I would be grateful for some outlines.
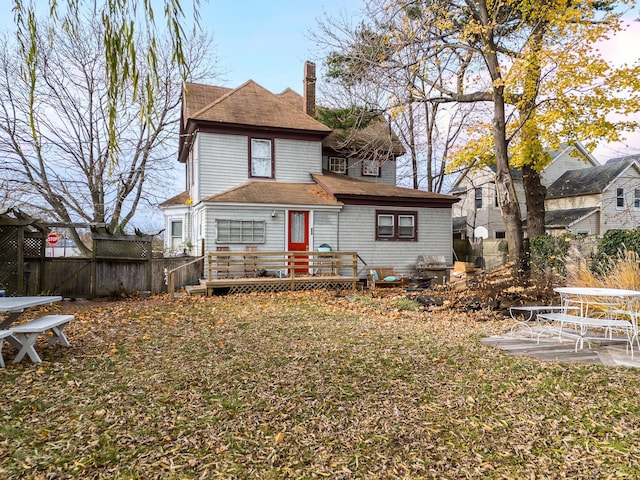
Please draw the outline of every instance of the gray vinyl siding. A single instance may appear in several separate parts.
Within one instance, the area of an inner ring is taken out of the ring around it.
[[[339,233],[339,250],[344,251],[357,251],[360,257],[370,266],[393,266],[397,273],[408,275],[415,272],[415,268],[419,255],[436,256],[443,256],[448,264],[452,264],[452,230],[451,209],[447,208],[437,209],[420,209],[410,208],[402,209],[385,207],[365,206],[349,206],[344,206],[340,216]],[[418,241],[414,242],[392,241],[375,241],[376,210],[405,211],[417,211],[418,219]]]
[[[321,173],[321,164],[322,146],[321,142],[304,141],[285,139],[275,139],[275,177],[277,181],[284,182],[291,182],[308,183],[312,182],[311,173]]]
[[[360,179],[377,183],[382,183],[396,186],[396,161],[388,161],[381,165],[380,170],[380,177],[362,175],[362,165],[360,160],[355,158],[347,158],[347,175],[352,178]],[[322,160],[322,168],[328,171],[329,165],[329,156],[324,156]]]
[[[334,251],[338,250],[338,235],[339,213],[336,211],[315,211],[313,215],[313,242],[312,249],[317,251],[319,246],[323,244],[328,244],[332,249]]]
[[[198,133],[198,145],[199,169],[196,177],[200,180],[198,201],[204,197],[222,192],[247,181],[248,177],[248,137],[240,135],[226,135],[206,133]]]
[[[572,156],[571,152],[575,151],[572,146],[556,157],[541,173],[541,183],[545,186],[549,186],[562,175],[565,171],[572,170],[576,170],[593,166],[582,155],[576,156]]]
[[[275,217],[270,216],[274,208],[254,208],[244,207],[240,208],[236,207],[225,206],[214,209],[210,208],[206,210],[206,230],[205,234],[206,244],[205,249],[208,251],[215,251],[217,246],[228,246],[230,250],[239,252],[244,251],[246,245],[257,245],[259,251],[281,251],[286,250],[285,239],[285,214],[283,209],[277,209],[279,214]],[[265,221],[265,243],[243,244],[217,243],[217,230],[216,220],[226,220],[257,221]]]
[[[640,225],[640,210],[634,209],[634,192],[635,188],[640,188],[640,176],[635,168],[629,168],[606,189],[602,195],[602,220],[603,232],[610,229],[633,229]],[[616,191],[619,187],[624,188],[625,204],[623,208],[616,207]]]
[[[578,222],[570,227],[570,233],[575,234],[582,232],[588,232],[589,235],[600,235],[599,218],[599,213],[597,212],[593,214]]]

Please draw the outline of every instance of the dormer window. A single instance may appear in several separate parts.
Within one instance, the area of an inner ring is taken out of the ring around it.
[[[329,171],[340,174],[346,174],[347,170],[347,163],[346,158],[338,157],[329,157],[328,161],[329,163]]]
[[[273,160],[272,141],[269,139],[251,139],[250,144],[250,164],[249,168],[250,176],[252,177],[273,178]]]
[[[362,176],[380,176],[380,167],[377,161],[371,160],[363,160],[362,165]]]

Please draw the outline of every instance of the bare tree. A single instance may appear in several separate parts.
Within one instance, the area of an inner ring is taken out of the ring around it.
[[[0,53],[0,152],[5,158],[0,177],[9,181],[12,189],[26,192],[22,205],[41,213],[47,219],[69,222],[105,223],[112,232],[124,231],[142,202],[156,203],[155,195],[162,196],[167,191],[160,188],[169,170],[169,160],[175,156],[182,80],[180,73],[172,58],[170,43],[157,42],[156,82],[137,92],[133,82],[123,82],[114,125],[111,120],[108,104],[110,80],[105,73],[105,61],[102,42],[104,25],[94,16],[73,30],[67,30],[54,23],[37,29],[35,85],[21,74],[22,68],[15,50],[20,48],[5,38]],[[185,54],[190,66],[192,80],[210,78],[213,71],[211,39],[205,35],[187,40]],[[78,245],[82,245],[76,233],[74,239]],[[144,111],[150,104],[154,108],[149,112]],[[117,143],[111,140],[113,133],[117,138]]]

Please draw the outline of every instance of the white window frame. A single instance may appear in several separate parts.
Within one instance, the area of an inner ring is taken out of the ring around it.
[[[640,188],[635,188],[634,191],[634,209],[639,210],[640,210]]]
[[[340,174],[347,174],[347,159],[343,157],[328,157],[328,163],[329,171]]]
[[[273,156],[273,142],[271,139],[261,138],[250,138],[250,158],[249,173],[251,178],[273,178],[274,171]],[[255,152],[259,151],[258,144],[263,144],[268,145],[269,156],[256,156]],[[264,174],[257,168],[261,166],[268,170],[268,174]]]
[[[176,251],[181,249],[184,242],[184,219],[170,219],[170,228],[169,232],[170,236],[170,249]],[[174,234],[174,225],[178,225],[176,224],[180,224],[180,230],[179,234]]]
[[[229,244],[264,244],[266,241],[266,222],[263,220],[244,220],[216,219],[216,243]]]
[[[380,177],[380,165],[374,160],[362,160],[362,176],[373,176]]]

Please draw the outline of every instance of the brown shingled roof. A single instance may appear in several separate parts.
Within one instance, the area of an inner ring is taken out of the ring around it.
[[[170,198],[159,204],[159,208],[174,206],[185,206],[187,201],[190,197],[189,192],[185,191],[171,198]]]
[[[275,95],[253,81],[249,80],[238,88],[228,91],[199,110],[189,114],[185,120],[191,119],[196,120],[230,124],[301,130],[328,133],[332,130],[295,107],[286,100]],[[202,99],[198,96],[196,101],[192,102],[194,106]],[[197,95],[204,93],[204,89],[196,90]]]
[[[324,171],[322,175],[312,174],[312,178],[325,190],[339,200],[363,198],[371,199],[376,198],[380,199],[385,198],[397,201],[410,200],[429,201],[446,204],[452,204],[458,201],[456,197],[448,195],[401,187],[382,183],[378,183],[352,178],[344,175],[336,174]]]
[[[183,115],[185,120],[191,117],[197,112],[218,99],[225,94],[233,90],[230,88],[193,83],[185,83],[183,93]]]
[[[293,106],[299,110],[303,112],[303,104],[304,100],[302,96],[290,88],[286,88],[284,91],[277,95],[280,98],[286,101]]]
[[[278,204],[306,205],[329,206],[338,206],[343,205],[314,183],[306,183],[264,182],[252,181],[218,194],[212,195],[204,198],[203,201],[212,202],[237,203]]]

